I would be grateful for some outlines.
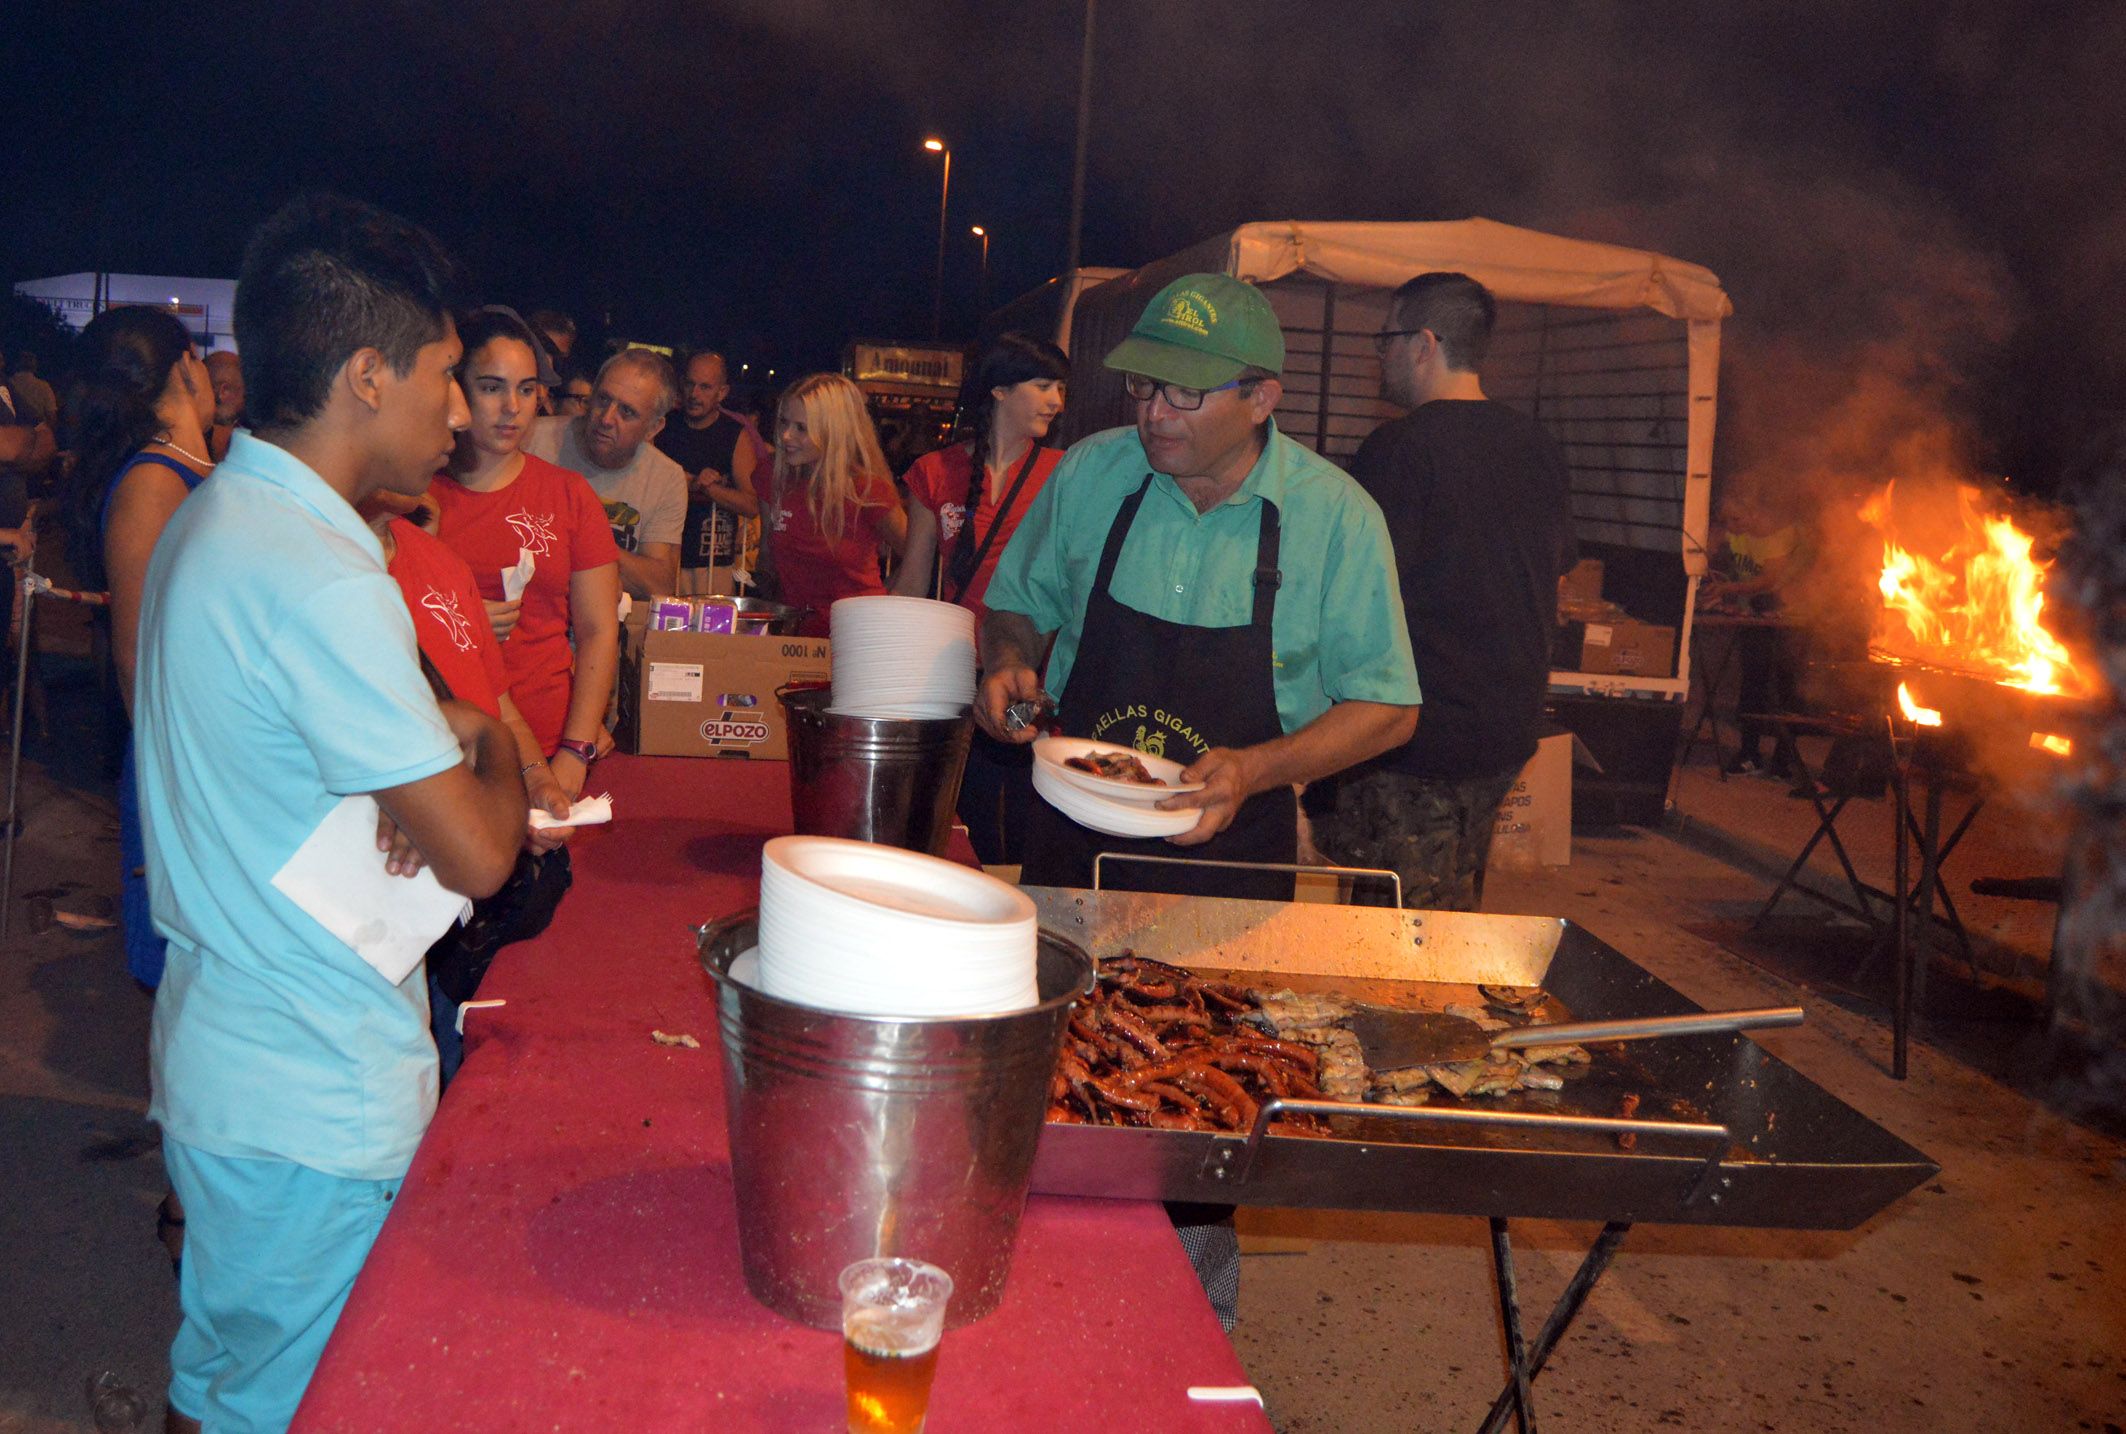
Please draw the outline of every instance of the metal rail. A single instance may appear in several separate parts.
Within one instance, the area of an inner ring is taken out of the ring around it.
[[[1352,877],[1385,878],[1393,885],[1395,909],[1403,906],[1402,884],[1398,874],[1391,870],[1319,865],[1254,862],[1225,859],[1182,858],[1143,854],[1103,851],[1094,855],[1092,891],[1101,891],[1101,867],[1105,860],[1183,867],[1232,869],[1255,872]]]

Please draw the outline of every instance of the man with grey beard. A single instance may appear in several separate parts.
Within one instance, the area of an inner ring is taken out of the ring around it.
[[[1484,287],[1461,273],[1421,274],[1397,290],[1375,343],[1381,359],[1383,397],[1410,412],[1369,434],[1350,470],[1386,513],[1425,701],[1417,732],[1410,742],[1307,788],[1306,803],[1318,849],[1340,865],[1396,870],[1409,908],[1477,910],[1493,827],[1501,803],[1535,748],[1535,730],[1547,687],[1558,578],[1575,561],[1568,477],[1561,451],[1546,430],[1522,412],[1486,398],[1478,374],[1495,318],[1495,302]]]
[[[676,593],[679,544],[687,505],[687,478],[680,466],[653,444],[678,396],[671,364],[651,349],[626,349],[608,358],[596,377],[589,412],[580,418],[546,417],[536,421],[523,450],[584,476],[605,508],[620,554],[620,573],[625,591],[639,599]]]

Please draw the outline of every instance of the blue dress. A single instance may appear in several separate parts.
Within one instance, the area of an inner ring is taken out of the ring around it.
[[[120,824],[122,870],[121,923],[128,966],[133,976],[149,989],[159,985],[163,972],[166,942],[156,931],[151,917],[145,871],[144,837],[141,825],[133,739],[129,730],[124,750],[117,801]],[[174,470],[185,482],[189,494],[204,478],[170,457],[143,452],[135,455],[111,480],[104,492],[100,530],[107,535],[112,503],[119,485],[134,467],[147,462]]]

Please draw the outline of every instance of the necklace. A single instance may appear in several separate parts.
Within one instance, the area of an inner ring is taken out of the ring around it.
[[[201,468],[210,469],[215,466],[211,459],[195,454],[174,442],[166,430],[156,436],[154,441],[172,450]]]

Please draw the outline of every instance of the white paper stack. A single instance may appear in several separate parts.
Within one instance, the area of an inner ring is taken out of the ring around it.
[[[874,596],[837,600],[829,610],[833,660],[831,711],[838,714],[879,718],[937,719],[958,717],[974,702],[976,651],[973,612],[959,605],[912,597]]]
[[[971,867],[892,847],[825,837],[788,836],[770,840],[764,848],[758,926],[758,987],[771,996],[828,1010],[874,1016],[937,1017],[980,1015],[1019,1010],[1038,1004],[1036,908],[1024,892]]]

